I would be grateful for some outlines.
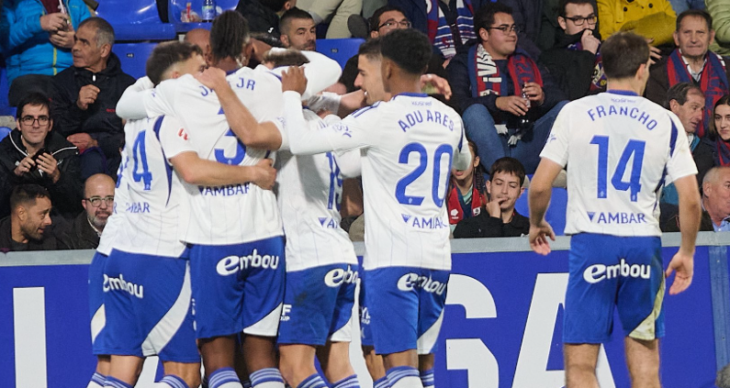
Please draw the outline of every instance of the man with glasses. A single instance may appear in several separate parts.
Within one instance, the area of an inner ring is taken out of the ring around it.
[[[13,188],[19,184],[34,183],[46,188],[57,201],[56,211],[66,218],[71,219],[77,215],[81,209],[80,204],[82,183],[79,176],[80,167],[77,148],[52,129],[53,121],[49,113],[49,98],[38,93],[31,93],[22,98],[18,106],[16,122],[18,127],[0,142],[0,218],[10,214],[9,199]]]
[[[596,94],[606,90],[606,80],[599,50],[600,44],[600,37],[596,31],[597,19],[596,12],[591,0],[560,0],[560,14],[557,18],[558,23],[564,32],[560,41],[551,49],[544,52],[540,57],[540,62],[547,67],[557,84],[570,100],[574,100],[590,94]]]
[[[84,196],[81,202],[85,210],[78,215],[63,234],[62,241],[70,249],[95,249],[99,246],[100,237],[114,208],[115,183],[110,176],[103,174],[94,174],[85,181]]]
[[[512,16],[512,8],[500,3],[491,3],[477,11],[474,20],[479,42],[455,57],[447,68],[454,99],[462,110],[467,135],[477,146],[482,165],[488,169],[500,158],[507,156],[517,159],[524,165],[527,174],[533,174],[539,162],[539,154],[546,140],[554,119],[564,104],[564,95],[552,80],[546,69],[539,67],[527,53],[517,47],[517,33],[519,29]]]

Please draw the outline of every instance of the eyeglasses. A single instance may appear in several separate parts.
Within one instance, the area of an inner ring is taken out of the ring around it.
[[[39,125],[43,126],[48,124],[50,120],[49,116],[45,116],[45,115],[37,117],[37,118],[29,115],[21,118],[20,120],[22,124],[28,126],[32,126],[37,121]]]
[[[591,25],[595,25],[597,22],[597,16],[595,15],[590,15],[586,17],[577,16],[575,17],[565,17],[565,19],[570,20],[577,26],[581,26],[586,22]]]
[[[85,200],[90,202],[92,206],[96,207],[100,205],[103,200],[103,203],[108,206],[114,203],[114,196],[107,196],[105,197],[95,196],[88,198],[84,198]]]
[[[508,34],[512,32],[518,33],[521,31],[520,27],[515,24],[511,25],[502,25],[498,27],[489,27],[488,29],[500,30],[503,34]]]
[[[411,28],[412,24],[410,21],[406,20],[397,21],[393,20],[388,20],[379,26],[378,29],[385,27],[391,28],[395,28],[399,26],[405,29]]]

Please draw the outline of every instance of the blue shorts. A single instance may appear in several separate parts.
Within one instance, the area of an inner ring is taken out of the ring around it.
[[[664,335],[663,299],[665,284],[661,253],[661,241],[659,237],[626,237],[583,233],[572,236],[569,258],[569,281],[566,294],[563,341],[567,343],[589,343],[596,344],[609,341],[613,326],[614,309],[616,308],[626,336],[641,340],[653,340]]]
[[[366,303],[366,297],[365,278],[364,280],[365,273],[363,270],[360,277],[359,301],[359,316],[360,328],[361,346],[373,347],[374,345],[372,334],[370,313]]]
[[[278,236],[271,238],[243,244],[216,246],[202,245],[192,245],[190,251],[190,259],[196,334],[198,338],[209,338],[243,333],[257,336],[276,337],[283,303],[285,272],[285,262],[283,237]]]
[[[323,345],[329,340],[333,342],[351,342],[352,314],[356,284],[358,277],[358,265],[340,264],[334,264],[286,273],[286,285],[283,310],[280,325],[278,343],[283,344],[301,344],[317,346]]]
[[[106,255],[96,252],[91,262],[89,269],[89,277],[88,281],[89,287],[89,305],[92,347],[92,353],[95,355],[110,355],[107,341],[106,318],[103,287],[104,268],[108,259]]]
[[[376,354],[390,354],[415,349],[421,354],[429,354],[436,351],[436,344],[442,321],[442,315],[446,297],[446,289],[450,272],[446,271],[412,267],[387,267],[366,271],[365,279],[366,303],[370,316],[370,325],[372,332]]]
[[[118,250],[113,250],[108,259],[104,275],[104,286],[110,354],[143,357],[157,354],[162,361],[190,363],[199,362],[200,358],[196,345],[191,303],[190,272],[187,260],[123,252]]]

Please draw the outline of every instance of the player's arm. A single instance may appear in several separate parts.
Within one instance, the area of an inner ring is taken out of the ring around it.
[[[273,161],[270,159],[265,159],[261,161],[255,166],[240,166],[228,165],[200,158],[196,152],[183,152],[169,159],[170,162],[179,175],[182,180],[189,184],[207,186],[217,186],[250,183],[249,182],[253,183],[264,189],[270,190],[273,186],[276,176],[276,171],[272,166]]]
[[[305,77],[307,78],[308,82],[307,86],[303,94],[305,100],[319,93],[330,86],[338,82],[342,72],[342,69],[338,63],[332,59],[320,53],[313,51],[302,51],[302,53],[310,62],[303,65]]]
[[[550,202],[553,182],[562,169],[561,165],[547,158],[542,158],[530,184],[528,192],[529,209],[530,213],[530,222],[529,239],[531,247],[535,252],[542,255],[546,255],[551,252],[548,239],[555,240],[555,235],[552,228],[545,219],[545,214]]]
[[[118,102],[116,109],[116,114],[121,118],[127,120],[142,119],[159,115],[173,113],[172,104],[168,104],[162,95],[175,95],[175,87],[174,80],[165,81],[159,85],[157,91],[147,76],[141,78],[134,84],[127,88]]]
[[[207,87],[215,91],[231,129],[241,141],[244,145],[258,148],[276,150],[282,146],[283,140],[281,132],[275,123],[268,121],[259,123],[255,118],[239,99],[228,83],[225,77],[225,72],[216,68],[208,68],[202,73],[195,75],[195,78]]]

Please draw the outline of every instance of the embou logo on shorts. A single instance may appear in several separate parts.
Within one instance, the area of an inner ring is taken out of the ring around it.
[[[619,263],[615,265],[608,266],[601,264],[597,264],[587,267],[582,275],[585,281],[592,284],[597,283],[605,279],[610,279],[620,277],[618,276],[636,278],[649,279],[651,271],[650,265],[642,265],[636,264],[630,265],[622,258]]]
[[[240,270],[244,270],[250,267],[254,268],[277,269],[279,262],[279,256],[264,255],[264,256],[259,255],[255,248],[251,255],[238,257],[234,255],[225,257],[218,262],[216,269],[219,275],[224,276],[231,275]]]
[[[141,299],[143,298],[143,286],[128,282],[123,279],[123,275],[120,274],[118,278],[111,278],[104,274],[103,277],[103,291],[106,292],[118,290],[127,292],[131,295]]]
[[[349,264],[346,270],[340,268],[334,269],[330,271],[326,274],[324,278],[325,284],[329,287],[337,287],[344,283],[348,284],[355,283],[358,278],[358,272],[352,270]]]
[[[398,281],[397,285],[399,290],[404,291],[411,291],[415,288],[419,288],[431,293],[435,293],[438,295],[442,295],[446,288],[446,284],[433,280],[429,277],[419,275],[415,273],[409,273],[402,276]]]

